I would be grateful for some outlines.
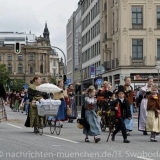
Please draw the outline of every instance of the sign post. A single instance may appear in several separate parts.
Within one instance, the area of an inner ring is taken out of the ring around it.
[[[101,88],[103,81],[102,79],[97,79],[96,82],[97,86],[98,84],[98,89]]]

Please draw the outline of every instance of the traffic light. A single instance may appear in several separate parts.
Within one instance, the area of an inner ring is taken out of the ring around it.
[[[67,80],[67,79],[66,75],[63,75],[63,80],[65,84]]]
[[[21,51],[21,44],[18,42],[16,42],[15,45],[14,50],[16,54],[19,54]]]

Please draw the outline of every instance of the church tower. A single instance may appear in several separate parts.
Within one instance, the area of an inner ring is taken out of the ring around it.
[[[49,39],[49,31],[47,25],[47,23],[45,23],[45,29],[44,27],[43,37]]]

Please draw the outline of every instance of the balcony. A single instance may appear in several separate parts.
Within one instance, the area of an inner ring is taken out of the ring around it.
[[[116,68],[115,67],[115,60],[113,58],[112,63],[112,69]]]
[[[117,68],[119,65],[119,61],[117,57],[115,60],[115,67]]]
[[[134,66],[144,66],[145,64],[145,57],[141,58],[142,59],[138,58],[140,59],[136,58],[138,59],[134,58],[131,57],[131,65]]]
[[[143,29],[143,24],[139,24],[141,25],[137,24],[139,25],[135,24],[132,24],[132,29]]]
[[[103,65],[103,66],[107,72],[108,71],[111,70],[111,62],[107,61],[105,61]]]

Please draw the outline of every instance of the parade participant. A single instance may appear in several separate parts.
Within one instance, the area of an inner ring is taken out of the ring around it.
[[[122,131],[123,139],[124,139],[123,141],[124,143],[128,143],[131,142],[127,139],[126,128],[124,123],[124,119],[126,119],[126,118],[130,120],[132,118],[131,115],[129,102],[125,99],[125,95],[124,86],[119,86],[118,89],[117,93],[118,99],[116,99],[116,100],[112,102],[111,107],[113,111],[115,111],[116,124],[116,128],[112,135],[112,141],[116,140],[115,139],[115,135],[121,130]]]
[[[23,108],[21,108],[21,112],[22,114],[24,110],[25,111],[24,105],[23,105],[25,93],[23,88],[21,92],[20,91],[21,102],[20,106]]]
[[[36,88],[38,86],[41,84],[41,78],[39,77],[34,77],[33,80],[33,84],[30,85],[28,89],[28,94],[30,102],[31,102],[28,109],[28,114],[25,124],[26,127],[33,127],[34,121],[38,114],[37,110],[36,101],[37,101],[42,98],[42,92],[37,91]],[[34,130],[34,132],[38,132],[36,131]]]
[[[128,101],[130,105],[130,109],[132,118],[131,120],[127,119],[124,119],[124,121],[126,128],[127,135],[129,136],[130,135],[129,131],[130,133],[133,129],[133,110],[134,106],[133,105],[134,101],[133,103],[134,95],[134,91],[132,86],[131,85],[131,78],[129,77],[125,77],[124,82],[125,82],[124,89],[125,93],[125,97]]]
[[[112,96],[112,92],[110,91],[108,91],[108,87],[109,83],[106,81],[103,82],[103,87],[100,89],[98,91],[96,95],[97,97],[98,107],[101,109],[102,108],[101,103],[103,101],[109,102],[108,101],[111,96]]]
[[[19,113],[19,108],[22,98],[20,97],[20,93],[17,91],[16,93],[14,107],[14,111],[17,112],[18,111]]]
[[[7,121],[7,116],[5,108],[6,103],[7,105],[6,98],[6,93],[4,88],[2,84],[0,82],[0,123],[4,121]]]
[[[74,119],[76,119],[78,117],[77,106],[76,108],[75,97],[75,91],[73,85],[74,84],[70,84],[68,87],[67,92],[69,100],[69,106],[71,110],[71,115],[68,115],[69,121],[68,122],[72,123]]]
[[[151,96],[150,94],[148,98],[147,111],[148,111],[146,123],[146,130],[150,132],[151,132],[151,136],[150,138],[151,142],[157,142],[156,138],[156,134],[159,133],[160,133],[160,95],[158,93],[158,86],[155,84],[154,84],[151,89]]]
[[[28,112],[29,102],[30,100],[29,99],[28,92],[29,91],[25,90],[24,102],[24,106],[26,114],[27,116]]]
[[[15,101],[14,103],[15,100],[16,92],[14,89],[12,93],[11,92],[9,99],[10,97],[10,107],[13,111],[14,105]]]
[[[148,97],[151,93],[151,88],[153,84],[153,77],[151,76],[150,75],[147,79],[147,85],[141,88],[139,93],[139,97],[137,105],[137,106],[141,107],[139,109],[138,124],[138,129],[139,131],[143,131],[143,135],[147,135],[146,128],[146,123],[147,111],[147,107]]]
[[[85,111],[83,116],[81,117],[85,117],[86,120],[90,127],[88,128],[90,129],[84,128],[83,133],[86,135],[85,142],[89,142],[89,140],[88,136],[94,136],[94,139],[95,143],[98,143],[101,139],[97,137],[97,136],[101,134],[100,127],[100,125],[98,121],[98,118],[95,111],[96,109],[97,101],[95,97],[95,92],[96,92],[94,88],[90,87],[88,90],[88,97],[85,97],[85,106],[84,104]]]
[[[54,100],[61,100],[61,105],[59,106],[58,115],[57,113],[57,118],[61,121],[63,121],[67,120],[67,107],[69,107],[68,103],[69,105],[68,99],[67,90],[64,89],[64,85],[63,80],[59,80],[58,83],[58,87],[62,89],[62,91],[60,92],[54,93]],[[62,122],[61,122],[61,126],[63,126]]]

